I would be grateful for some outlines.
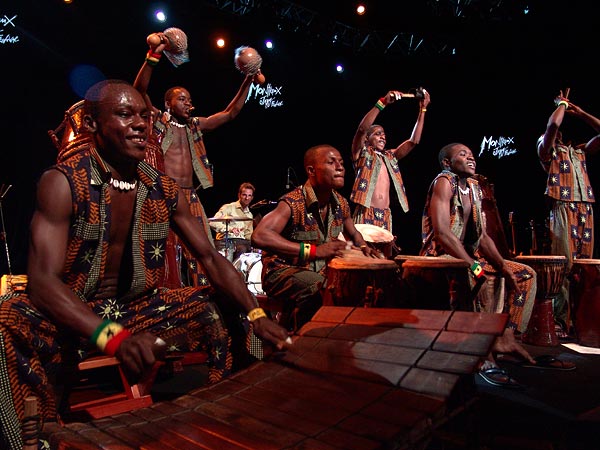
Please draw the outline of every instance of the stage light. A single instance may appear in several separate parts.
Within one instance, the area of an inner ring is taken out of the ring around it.
[[[225,47],[225,40],[222,38],[218,38],[216,42],[217,47],[221,48]]]
[[[344,68],[342,64],[337,64],[336,67],[336,72],[341,74],[342,73],[344,72]]]
[[[166,16],[165,12],[161,10],[157,10],[155,13],[155,15],[156,19],[160,22],[165,22],[166,20]]]
[[[365,5],[361,4],[359,4],[356,9],[357,14],[360,15],[364,15],[365,11],[366,13],[366,9]]]
[[[64,3],[67,4],[71,4],[73,0],[64,0]]]
[[[274,49],[273,48],[273,42],[270,40],[266,40],[265,43],[265,47],[270,50]]]

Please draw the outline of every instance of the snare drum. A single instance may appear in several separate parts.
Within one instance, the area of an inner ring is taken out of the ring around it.
[[[527,265],[535,270],[537,277],[537,290],[535,302],[526,332],[522,335],[522,341],[529,344],[544,346],[558,346],[558,339],[556,335],[553,308],[553,300],[559,294],[566,275],[567,260],[565,256],[551,255],[522,255],[514,258],[514,261]]]
[[[368,306],[393,307],[396,301],[397,291],[397,266],[395,262],[387,259],[380,259],[367,257],[357,250],[356,252],[350,252],[350,256],[333,258],[328,264],[326,282],[323,292],[323,306]]]
[[[572,268],[569,277],[570,283],[569,288],[569,296],[571,308],[571,315],[578,343],[584,346],[600,348],[600,259],[574,259]]]
[[[262,280],[261,276],[263,264],[261,258],[261,253],[243,253],[233,263],[235,268],[240,272],[241,272],[249,290],[254,294],[265,294],[262,288]]]

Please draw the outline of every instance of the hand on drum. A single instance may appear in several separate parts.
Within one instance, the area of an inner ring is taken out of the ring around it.
[[[385,256],[379,251],[365,244],[364,244],[359,248],[344,240],[338,239],[317,246],[316,258],[321,259],[330,259],[336,257],[346,257],[349,251],[354,253],[360,251],[365,256],[373,258],[385,259]]]

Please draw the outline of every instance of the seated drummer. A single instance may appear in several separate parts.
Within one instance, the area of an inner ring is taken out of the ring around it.
[[[243,217],[249,219],[245,221],[235,221],[227,222],[218,220],[209,222],[211,228],[216,232],[215,243],[215,247],[222,253],[227,253],[225,256],[232,261],[236,259],[243,253],[250,252],[251,248],[250,240],[253,230],[253,215],[249,207],[254,197],[255,192],[255,188],[250,182],[243,182],[238,189],[238,200],[233,202],[222,205],[214,216],[214,219],[225,217]],[[234,252],[228,254],[232,248]],[[226,241],[230,243],[228,247]]]
[[[486,277],[504,277],[511,294],[505,303],[505,310],[510,316],[503,336],[497,339],[491,351],[498,353],[514,353],[533,364],[535,359],[516,341],[515,332],[524,332],[527,328],[534,303],[536,290],[536,274],[532,267],[503,258],[485,229],[481,206],[482,194],[478,182],[474,179],[476,164],[472,151],[466,146],[460,143],[453,143],[445,146],[440,150],[438,159],[443,170],[431,183],[425,205],[422,226],[423,245],[420,254],[424,256],[437,256],[448,255],[465,260],[470,265],[473,282],[481,281]],[[490,357],[489,363],[485,364],[481,373],[484,378],[491,376],[499,379],[492,379],[493,384],[507,384],[507,373],[501,373]]]
[[[289,330],[296,330],[309,321],[322,304],[321,289],[325,281],[325,270],[328,259],[343,256],[347,243],[337,238],[340,232],[362,250],[365,256],[378,256],[377,251],[368,247],[360,232],[354,226],[348,201],[335,190],[343,188],[345,171],[340,151],[329,145],[323,144],[312,147],[304,153],[304,167],[308,178],[304,185],[296,188],[281,197],[275,209],[264,216],[252,234],[252,245],[263,250],[262,288],[267,295],[282,302],[285,308],[279,323]]]

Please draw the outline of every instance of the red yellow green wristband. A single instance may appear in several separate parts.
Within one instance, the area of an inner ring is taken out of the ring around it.
[[[383,102],[384,98],[383,97],[377,101],[375,105],[375,107],[381,111],[385,108],[386,104]]]
[[[484,273],[481,265],[478,261],[474,261],[473,265],[470,268],[471,271],[476,278],[480,278],[479,277],[484,275]]]
[[[108,344],[124,331],[126,335],[120,337],[118,341],[113,344],[112,343],[110,348],[114,348],[115,352],[122,340],[131,334],[121,325],[105,319],[96,329],[90,338],[91,342],[96,345],[99,350],[106,353]]]
[[[123,328],[122,330],[115,335],[110,339],[108,341],[104,349],[104,353],[110,356],[114,356],[117,350],[121,344],[123,340],[132,335],[127,329]]]

